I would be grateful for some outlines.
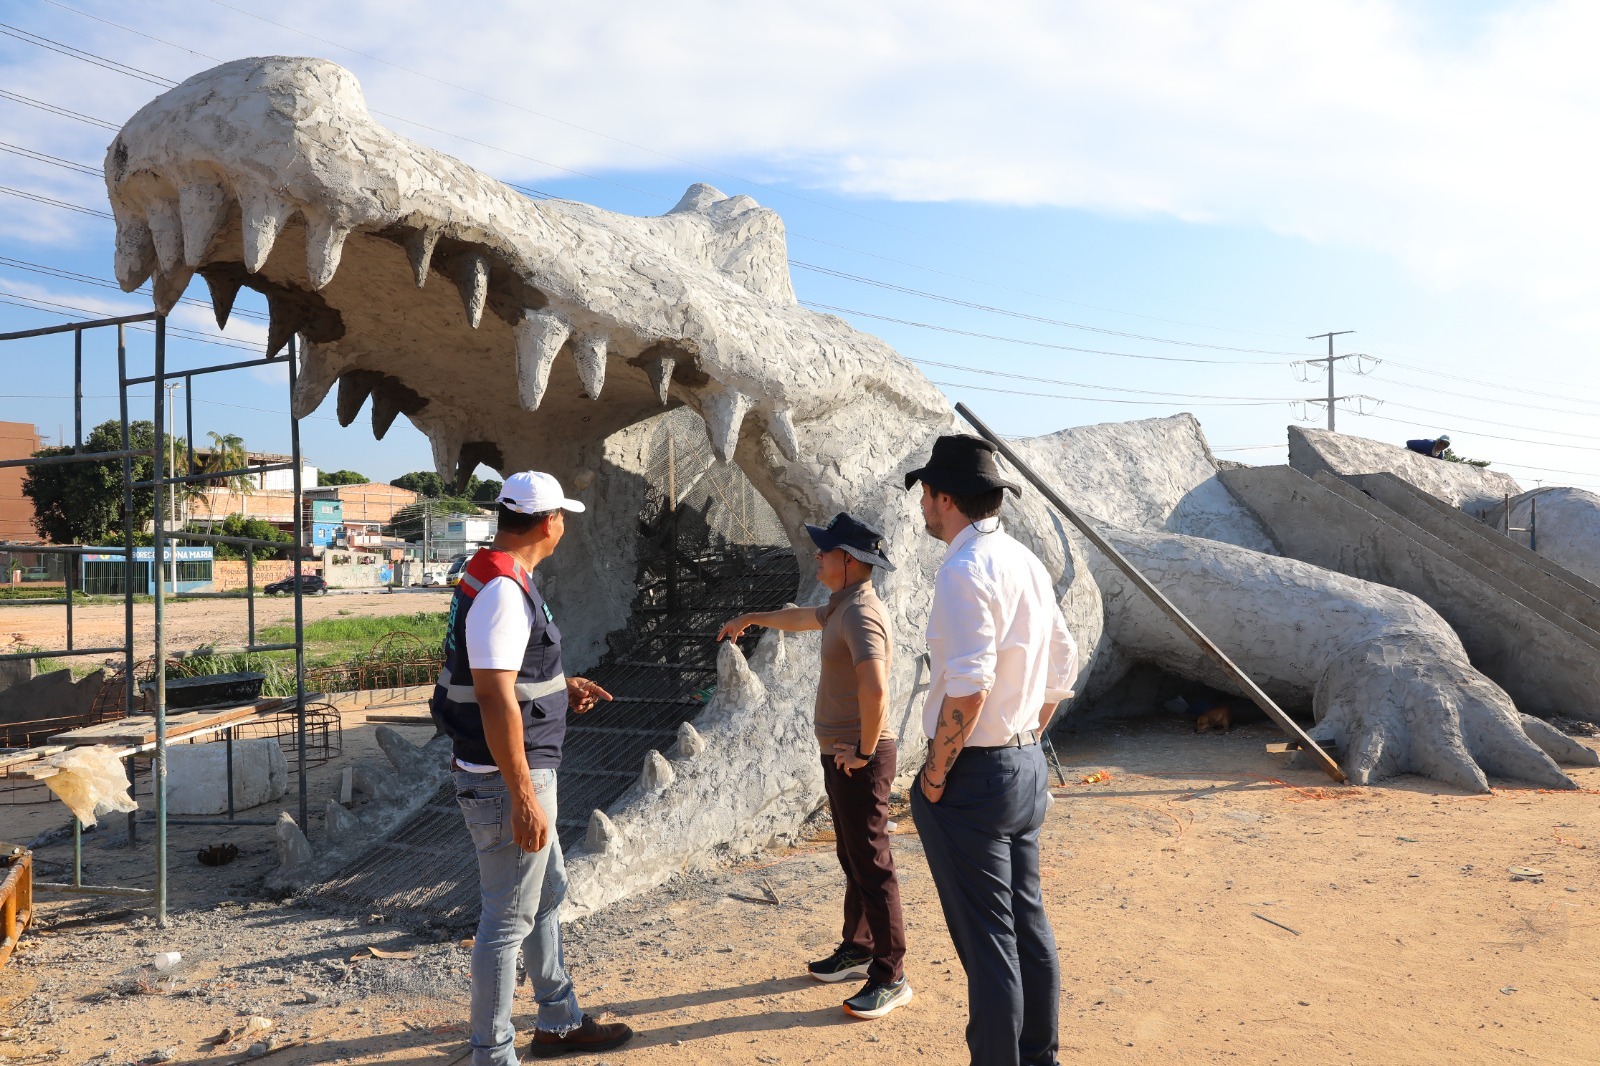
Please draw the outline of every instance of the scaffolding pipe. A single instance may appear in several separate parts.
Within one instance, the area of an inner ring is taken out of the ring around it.
[[[1342,768],[1311,738],[1241,669],[1089,523],[1080,516],[999,437],[962,403],[956,403],[956,411],[1001,453],[1063,516],[1101,551],[1130,581],[1211,658],[1220,665],[1249,698],[1314,757],[1330,778],[1341,783],[1347,780]]]

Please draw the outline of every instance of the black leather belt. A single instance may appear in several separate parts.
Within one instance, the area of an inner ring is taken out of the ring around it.
[[[1036,731],[1032,730],[1026,730],[1014,735],[1008,742],[997,745],[969,745],[963,750],[998,750],[1008,748],[1018,748],[1037,743],[1038,739]]]

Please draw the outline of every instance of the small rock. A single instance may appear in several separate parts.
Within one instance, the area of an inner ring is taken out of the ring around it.
[[[269,1046],[264,1042],[257,1042],[250,1045],[246,1053],[249,1058],[257,1058],[265,1055],[269,1051]]]

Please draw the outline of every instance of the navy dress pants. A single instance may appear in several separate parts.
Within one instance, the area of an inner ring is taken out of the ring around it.
[[[1039,744],[1020,747],[967,749],[958,756],[939,804],[927,802],[919,781],[912,789],[913,814],[952,940],[967,975],[969,1010],[966,1038],[973,1066],[1057,1066],[1060,983],[1056,942],[1043,907],[1037,842],[1047,806],[1048,772]]]

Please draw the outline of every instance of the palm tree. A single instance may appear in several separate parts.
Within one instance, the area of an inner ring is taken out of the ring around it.
[[[207,456],[200,464],[202,473],[220,473],[244,468],[248,462],[248,452],[242,438],[235,434],[220,434],[214,431],[208,431],[211,447]],[[236,474],[210,483],[224,487],[243,498],[253,491],[254,485],[249,474]],[[207,510],[211,511],[211,497],[206,494]]]

